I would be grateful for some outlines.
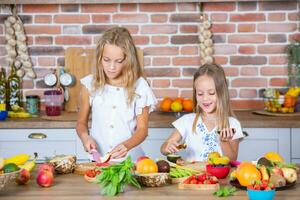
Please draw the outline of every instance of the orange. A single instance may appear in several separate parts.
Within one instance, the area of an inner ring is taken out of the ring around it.
[[[181,112],[183,108],[182,104],[178,101],[174,101],[171,105],[171,110],[174,112]]]
[[[182,104],[184,100],[184,98],[182,97],[177,97],[177,99],[176,97],[174,101],[177,101]]]
[[[156,163],[151,159],[144,159],[140,161],[136,164],[136,171],[141,174],[153,173],[157,173],[158,171],[158,167]]]
[[[165,112],[166,112],[170,111],[172,102],[173,102],[171,98],[167,97],[163,99],[160,104],[160,109]]]
[[[278,162],[284,162],[284,160],[278,153],[274,152],[269,152],[267,153],[263,156],[269,160],[275,162],[273,161]]]
[[[193,106],[194,108],[193,103],[194,102],[190,99],[184,99],[182,104],[183,106],[183,110],[188,112],[192,112],[193,110]]]
[[[236,176],[239,182],[242,186],[247,186],[253,184],[254,180],[255,181],[261,180],[261,175],[260,171],[256,168],[256,166],[249,162],[242,162],[238,167],[236,171]]]

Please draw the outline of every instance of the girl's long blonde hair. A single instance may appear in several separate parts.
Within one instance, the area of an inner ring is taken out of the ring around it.
[[[137,57],[137,51],[132,38],[129,32],[126,28],[120,27],[113,27],[113,28],[106,30],[98,42],[96,50],[96,69],[93,76],[93,87],[94,91],[98,90],[102,90],[107,82],[107,78],[104,71],[101,61],[102,61],[104,46],[108,44],[117,46],[122,49],[125,57],[125,66],[122,72],[122,81],[125,85],[127,92],[127,103],[129,104],[133,101],[135,93],[135,84],[139,77],[143,76],[142,68]]]
[[[202,114],[203,110],[197,104],[196,93],[196,89],[195,82],[197,78],[201,76],[206,75],[210,77],[214,80],[217,98],[216,114],[217,118],[217,125],[218,129],[222,130],[224,128],[229,127],[229,118],[230,116],[234,116],[234,114],[231,108],[230,101],[228,86],[226,78],[225,73],[222,67],[216,64],[204,64],[195,72],[193,82],[193,99],[195,107],[194,110],[196,112],[196,116],[193,123],[193,127],[192,129],[194,133],[196,129],[196,125],[199,117]]]

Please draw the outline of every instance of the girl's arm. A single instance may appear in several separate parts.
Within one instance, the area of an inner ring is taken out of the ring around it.
[[[177,129],[175,129],[170,136],[163,144],[164,145],[162,145],[160,150],[163,155],[166,155],[172,153],[176,153],[178,151],[177,146],[178,146],[180,141],[182,140],[182,136],[181,135]]]
[[[234,139],[236,140],[222,141],[220,142],[221,148],[224,155],[230,158],[230,160],[234,161],[237,160],[239,145],[240,140],[238,139]]]
[[[110,152],[112,156],[112,158],[116,158],[114,159],[125,157],[128,151],[141,143],[145,140],[148,135],[148,125],[149,111],[149,107],[147,107],[147,106],[142,109],[142,113],[139,115],[137,115],[137,127],[135,132],[132,136],[132,137],[118,145]]]
[[[81,89],[80,109],[79,110],[76,128],[77,133],[82,142],[85,149],[87,151],[90,153],[91,153],[91,149],[92,149],[96,148],[96,144],[95,140],[91,137],[89,136],[88,129],[88,122],[90,109],[89,100],[89,93],[86,87],[82,86]]]

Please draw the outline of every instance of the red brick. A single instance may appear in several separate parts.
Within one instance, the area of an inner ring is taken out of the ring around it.
[[[83,34],[100,34],[104,32],[106,30],[115,26],[111,25],[84,25],[83,24],[82,29]]]
[[[300,39],[300,33],[295,34],[289,35],[289,41],[291,42],[294,41],[292,42],[296,41],[299,41]]]
[[[197,33],[198,31],[198,27],[193,25],[184,25],[180,26],[180,32],[183,33]]]
[[[55,62],[56,62],[55,58],[51,57],[38,57],[38,65],[41,66],[55,66]]]
[[[153,89],[153,91],[155,95],[157,98],[172,97],[176,97],[180,94],[179,93],[178,89]]]
[[[25,5],[26,4],[22,5],[22,9],[23,13],[57,13],[59,10],[59,5],[50,4],[44,5],[40,4],[36,5],[33,4]]]
[[[270,86],[273,86],[282,87],[286,86],[288,82],[287,78],[271,78],[270,82]]]
[[[33,37],[31,36],[26,35],[27,42],[26,40],[27,45],[32,45],[33,43]],[[26,34],[27,34],[27,33],[26,32]]]
[[[65,57],[57,57],[56,61],[57,59],[57,64],[55,65],[60,66],[65,66]]]
[[[200,22],[200,15],[198,14],[171,14],[170,19],[169,21],[172,22],[185,22],[189,23],[194,22]]]
[[[263,46],[258,46],[258,53],[263,54],[277,54],[275,53],[279,54],[277,53],[281,54],[286,52],[286,47],[287,49],[286,45],[261,45]]]
[[[139,26],[137,25],[123,25],[121,26],[127,28],[130,33],[133,34],[137,34],[139,30]]]
[[[64,12],[71,12],[69,13],[74,12],[72,13],[76,12],[79,12],[79,6],[81,5],[71,4],[63,4],[65,5],[61,5],[61,11]]]
[[[154,57],[153,60],[153,66],[166,66],[168,65],[169,67],[170,63],[170,58],[168,57]]]
[[[269,56],[269,64],[276,65],[281,65],[286,64],[288,63],[288,59],[287,56],[283,56],[277,55],[279,56]]]
[[[256,47],[254,46],[240,46],[238,52],[238,53],[243,54],[255,54],[256,50]]]
[[[199,6],[195,3],[179,3],[177,4],[178,6],[178,10],[181,11],[195,11],[197,10],[197,6]]]
[[[172,80],[172,85],[173,87],[184,88],[192,88],[193,86],[193,79],[176,79]]]
[[[227,21],[228,17],[228,14],[222,13],[212,13],[211,16],[211,21],[216,22],[223,22]]]
[[[256,109],[260,110],[263,109],[264,105],[263,106],[263,101],[261,100],[231,100],[231,104],[233,109]]]
[[[256,22],[265,21],[265,15],[263,14],[256,14],[252,13],[248,13],[246,14],[231,14],[230,17],[230,21],[237,22],[250,22],[248,21]]]
[[[37,23],[45,23],[49,24],[52,23],[52,16],[48,15],[36,15],[35,17],[34,15],[35,23],[39,24]]]
[[[42,45],[46,45],[53,44],[53,38],[50,36],[36,36],[35,39],[35,44]]]
[[[180,69],[172,68],[146,68],[145,70],[147,77],[179,77],[180,75]]]
[[[42,78],[47,74],[51,73],[55,73],[55,70],[52,68],[35,68],[34,71],[36,72],[37,78]],[[56,64],[52,65],[52,66],[56,66],[54,65]]]
[[[288,20],[291,21],[299,21],[300,19],[300,13],[299,12],[296,12],[292,13],[288,13]]]
[[[3,47],[5,46],[0,46],[0,56],[6,56],[7,54],[7,52],[5,48]]]
[[[148,22],[148,18],[146,14],[114,14],[112,20],[114,21],[112,22],[119,23],[146,23]]]
[[[163,23],[167,22],[168,16],[165,14],[152,14],[151,17],[151,22],[156,23]]]
[[[203,3],[203,11],[234,11],[236,8],[236,4],[234,3],[225,3],[214,2],[210,3]]]
[[[239,69],[234,67],[223,67],[225,72],[226,77],[229,76],[238,76],[239,72]]]
[[[229,89],[229,94],[230,98],[236,98],[237,96],[237,90],[235,89]]]
[[[177,25],[143,25],[142,28],[141,33],[144,34],[173,34],[177,32]]]
[[[33,26],[25,26],[25,30],[26,34],[37,34],[35,35],[42,34],[60,34],[61,32],[61,28],[60,26],[42,25],[44,26],[40,25],[38,25]]]
[[[285,21],[285,13],[269,13],[268,16],[268,21]]]
[[[258,68],[256,67],[243,67],[241,68],[241,72],[240,74],[244,76],[257,76],[258,74]]]
[[[176,10],[176,4],[174,3],[149,3],[145,4],[141,3],[143,4],[139,4],[139,10],[143,12],[171,12]]]
[[[108,15],[92,15],[92,21],[95,23],[105,23],[110,22],[110,16]]]
[[[165,44],[169,42],[169,37],[167,36],[152,36],[151,42],[153,43],[151,44]]]
[[[269,81],[265,78],[236,78],[231,81],[231,87],[267,87],[267,82]]]
[[[65,24],[72,24],[77,23],[75,24],[89,23],[90,19],[89,15],[55,15],[54,18],[54,23]]]
[[[296,8],[297,4],[297,2],[295,1],[273,1],[269,2],[259,2],[259,10],[271,11],[282,10],[294,10]]]
[[[220,43],[225,43],[226,41],[227,36],[224,34],[213,34],[212,38],[215,44]]]
[[[286,67],[262,67],[260,71],[260,74],[264,76],[284,76],[288,74],[288,68]]]
[[[152,83],[152,87],[155,88],[166,88],[170,87],[170,80],[168,79],[156,79],[158,80],[153,80]]]
[[[237,47],[234,45],[214,45],[214,50],[216,55],[229,55],[236,54],[237,52]]]
[[[158,56],[165,55],[176,55],[180,52],[179,51],[178,47],[147,47],[144,49],[144,53],[147,55],[160,55]]]
[[[264,43],[266,40],[266,36],[261,34],[246,34],[248,35],[244,34],[242,35],[238,34],[240,35],[229,35],[228,38],[228,42],[231,43]]]
[[[287,40],[287,36],[284,34],[272,34],[268,35],[268,41],[271,43],[285,43]]]
[[[23,80],[22,83],[22,89],[33,89],[34,88],[34,84],[33,80]]]
[[[257,91],[256,89],[240,89],[239,96],[241,98],[256,98],[258,96]]]
[[[267,57],[263,56],[230,56],[230,64],[237,65],[262,65],[267,63]]]
[[[238,2],[238,11],[255,11],[257,8],[257,2]]]
[[[178,95],[186,98],[193,98],[193,93],[192,89],[188,90],[181,90],[180,94]]]
[[[145,57],[144,55],[144,66],[151,66],[151,58],[149,57]]]
[[[190,46],[184,46],[183,48],[182,46],[180,53],[183,55],[197,55],[198,53],[198,47]]]
[[[178,66],[178,65],[183,66],[181,65],[186,66],[200,66],[201,62],[200,64],[200,59],[197,55],[197,57],[176,57],[172,59],[172,61],[173,65]]]
[[[133,38],[135,45],[145,45],[149,44],[149,37],[147,36],[133,36]]]
[[[171,36],[171,44],[198,44],[199,42],[198,36],[194,35],[174,35],[176,36]]]
[[[220,65],[224,65],[228,63],[228,58],[224,56],[217,56],[215,55],[214,57],[215,63]]]
[[[255,32],[256,26],[255,24],[239,24],[238,27],[238,32]]]
[[[92,43],[91,38],[92,37],[82,36],[59,36],[55,38],[55,44],[72,45],[77,45],[90,44]]]
[[[271,24],[261,23],[263,24],[258,24],[258,29],[256,29],[260,32],[291,32],[296,31],[297,27],[297,24],[295,23],[269,23]]]
[[[182,75],[185,76],[193,76],[196,71],[198,68],[198,67],[193,68],[185,67],[182,69]]]
[[[211,32],[212,31],[214,33],[230,33],[235,32],[235,25],[233,24],[212,24]]]
[[[130,12],[137,11],[137,4],[131,4],[127,3],[129,4],[120,4],[120,11],[123,12]]]
[[[81,7],[81,12],[84,13],[113,13],[118,11],[118,4],[82,4]]]

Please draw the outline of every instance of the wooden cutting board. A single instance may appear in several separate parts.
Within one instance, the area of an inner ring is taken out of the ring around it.
[[[65,54],[65,71],[75,76],[76,80],[76,84],[71,87],[67,88],[67,89],[69,93],[69,99],[65,104],[65,111],[70,112],[76,112],[79,110],[80,92],[81,87],[80,84],[80,79],[93,72],[93,69],[95,69],[96,63],[96,52],[94,48],[92,49],[86,49],[78,47],[71,47],[66,49]],[[143,67],[143,52],[141,49],[137,48],[137,54],[139,62],[141,63],[141,67]]]

